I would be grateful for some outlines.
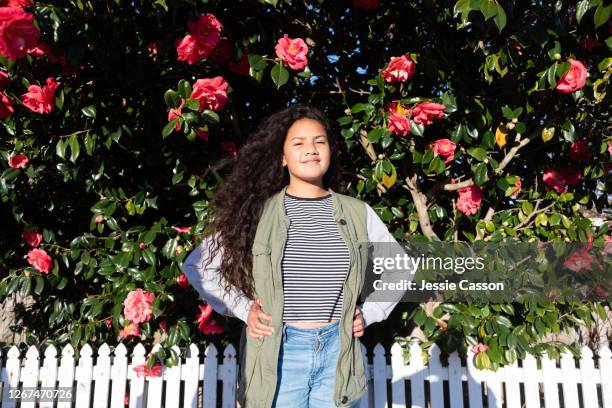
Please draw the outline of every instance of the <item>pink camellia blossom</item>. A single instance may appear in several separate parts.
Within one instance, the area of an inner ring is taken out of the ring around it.
[[[133,368],[137,375],[137,377],[158,377],[162,375],[162,368],[160,364],[156,364],[151,367],[151,369],[147,369],[147,364],[141,364],[134,367]]]
[[[418,124],[425,125],[429,125],[433,123],[433,120],[444,119],[445,116],[444,111],[446,108],[446,106],[442,104],[430,102],[424,102],[416,105],[413,109],[412,113],[413,117],[413,121]]]
[[[479,353],[488,351],[488,347],[486,344],[482,343],[478,343],[472,347],[472,350],[474,354],[478,354]]]
[[[601,252],[603,256],[608,256],[612,255],[612,236],[605,236],[604,241]]]
[[[196,318],[198,325],[198,329],[204,334],[218,334],[223,333],[223,329],[219,326],[213,321],[211,321],[212,314],[213,310],[209,304],[204,305],[199,305],[200,312],[197,314]]]
[[[569,58],[570,68],[558,81],[555,88],[558,92],[565,93],[572,93],[584,87],[588,74],[587,70],[582,62]]]
[[[517,198],[520,193],[522,189],[522,182],[520,177],[517,177],[516,184],[515,182],[515,187],[510,196],[512,198]]]
[[[4,120],[10,117],[14,112],[13,102],[12,101],[4,92],[0,91],[0,120]]]
[[[30,85],[28,88],[28,92],[22,95],[22,104],[32,111],[41,114],[47,114],[53,111],[55,104],[55,91],[59,86],[59,85],[54,78],[51,77],[46,79],[46,85],[42,86],[36,85]]]
[[[209,135],[208,131],[207,131],[203,129],[196,129],[196,136],[201,139],[205,141],[208,141],[208,137]]]
[[[593,289],[595,294],[599,297],[606,298],[610,295],[609,292],[608,292],[600,286],[595,286]]]
[[[286,63],[292,70],[300,71],[304,69],[308,64],[307,54],[309,49],[303,39],[300,38],[290,39],[286,33],[281,39],[279,39],[275,47],[276,56],[282,61]]]
[[[214,63],[218,64],[222,64],[228,61],[231,57],[233,49],[233,44],[231,40],[225,39],[221,39],[220,41],[213,51],[211,55],[211,59]]]
[[[141,249],[145,249],[146,246],[144,242],[140,242],[139,244],[139,248]]]
[[[184,227],[170,226],[179,233],[190,233],[191,229],[191,227]]]
[[[391,83],[401,82],[405,81],[411,77],[416,73],[416,65],[408,54],[405,54],[399,57],[392,57],[387,67],[383,69],[382,74],[385,81]]]
[[[104,216],[102,215],[97,215],[94,220],[95,223],[99,223],[103,222],[104,218]]]
[[[169,122],[177,118],[181,118],[182,116],[182,107],[184,106],[185,100],[181,98],[181,102],[179,107],[177,108],[171,108],[168,113],[168,118],[167,116],[168,122]],[[177,121],[174,126],[175,131],[180,131],[181,129],[181,125],[180,121]]]
[[[29,54],[37,58],[45,57],[46,56],[50,62],[55,63],[59,60],[55,55],[50,47],[47,44],[41,43],[33,48],[28,50],[28,54]]]
[[[41,249],[33,249],[28,252],[28,256],[27,260],[29,264],[33,266],[39,271],[44,274],[48,274],[51,269],[53,265],[52,258],[47,254],[45,250]]]
[[[410,133],[411,124],[409,119],[407,115],[401,113],[396,111],[391,111],[387,128],[396,134],[404,137]]]
[[[208,78],[198,79],[195,83],[190,97],[199,101],[199,111],[207,109],[215,111],[221,110],[227,102],[227,90],[229,85],[220,75],[213,78]]]
[[[32,231],[26,230],[22,232],[22,237],[28,244],[29,245],[33,247],[37,247],[42,242],[43,236],[43,235],[35,231]]]
[[[586,138],[582,138],[570,144],[569,152],[569,156],[571,160],[580,162],[581,161],[586,161],[590,159],[590,152],[588,146],[588,141]]]
[[[191,33],[178,41],[177,47],[178,61],[187,61],[190,65],[198,62],[210,56],[215,48],[219,44],[222,28],[221,24],[214,15],[209,13],[201,16],[196,20],[192,20],[187,23]]]
[[[612,142],[608,142],[607,149],[609,156],[612,157]]]
[[[177,283],[180,287],[185,289],[189,287],[190,285],[189,281],[187,277],[183,272],[177,279]]]
[[[456,147],[455,143],[448,139],[439,139],[434,142],[433,153],[434,151],[434,157],[439,155],[443,159],[445,164],[451,163],[454,159],[454,155]]]
[[[587,248],[584,248],[573,253],[564,260],[563,265],[567,268],[574,272],[579,272],[583,270],[591,270],[591,266],[592,256],[588,252]]]
[[[567,192],[568,186],[576,184],[582,177],[582,172],[579,170],[568,166],[566,166],[556,170],[552,169],[544,171],[542,177],[544,182],[548,188],[552,188],[559,193]]]
[[[395,111],[406,114],[411,111],[411,109],[405,105],[400,102],[400,100],[394,100],[387,103],[383,106],[383,110],[391,112],[395,112]]]
[[[9,158],[8,163],[9,167],[16,169],[19,168],[24,168],[28,165],[29,161],[28,157],[26,155],[18,154],[14,155]]]
[[[19,7],[0,7],[0,54],[11,60],[15,60],[23,57],[27,54],[27,50],[36,46],[40,36],[40,32],[34,23],[34,15],[26,11]]]
[[[161,331],[167,332],[167,322],[168,321],[164,320],[159,323],[159,328],[163,330]]]
[[[110,329],[112,325],[112,319],[113,318],[109,317],[105,319],[104,322],[108,329]]]
[[[150,303],[154,300],[154,294],[142,290],[139,288],[130,292],[129,292],[123,303],[124,307],[124,314],[127,319],[137,324],[139,324],[150,320],[153,315],[153,310]]]
[[[127,326],[121,329],[119,335],[122,340],[131,336],[140,336],[141,332],[137,324],[133,322],[130,322]]]
[[[459,189],[458,192],[459,196],[457,200],[457,209],[464,214],[469,216],[477,213],[480,208],[483,196],[482,189],[478,186],[473,185]]]
[[[1,1],[0,2],[0,7],[22,7],[29,6],[32,4],[30,0],[3,0]]]
[[[379,6],[380,1],[378,0],[353,0],[353,6],[359,8],[366,10],[370,10],[375,8]]]
[[[222,141],[221,145],[222,149],[226,151],[230,154],[235,157],[237,156],[237,148],[234,142],[233,141],[225,140],[226,141]]]
[[[239,75],[250,76],[250,64],[248,60],[248,50],[245,48],[243,51],[242,57],[237,61],[230,62],[228,65],[229,70]]]

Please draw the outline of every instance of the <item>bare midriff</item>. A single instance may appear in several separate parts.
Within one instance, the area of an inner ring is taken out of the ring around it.
[[[293,326],[301,328],[307,328],[320,327],[328,325],[336,322],[338,320],[329,320],[331,321],[314,322],[306,321],[302,322],[298,321],[286,322],[287,325]]]

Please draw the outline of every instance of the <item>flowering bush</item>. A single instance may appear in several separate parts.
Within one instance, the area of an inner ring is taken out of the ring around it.
[[[609,8],[602,1],[513,3],[505,9],[501,2],[470,1],[387,4],[372,0],[315,6],[281,0],[233,3],[214,1],[200,3],[159,1],[153,2],[68,2],[4,1],[0,10],[0,195],[2,202],[0,297],[32,295],[37,302],[16,328],[29,344],[103,342],[163,342],[157,357],[172,360],[171,346],[229,338],[236,322],[216,315],[186,283],[180,269],[185,255],[199,243],[208,215],[208,201],[221,179],[208,165],[224,155],[233,156],[262,116],[300,99],[321,106],[335,121],[344,140],[343,165],[350,172],[349,193],[371,203],[398,239],[559,241],[609,242],[608,222],[587,214],[607,210],[612,149],[605,98],[611,77]],[[397,316],[449,351],[479,344],[478,364],[494,367],[507,363],[527,351],[557,350],[554,344],[537,344],[543,336],[603,315],[610,282],[603,282],[594,289],[603,303],[550,303],[503,305],[441,305],[428,311],[418,305],[399,304]],[[587,268],[588,258],[580,252],[566,262],[571,271]],[[138,375],[155,375],[152,358]]]

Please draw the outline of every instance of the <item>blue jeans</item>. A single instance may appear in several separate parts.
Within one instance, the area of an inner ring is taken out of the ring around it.
[[[326,326],[311,328],[300,328],[283,323],[281,348],[279,352],[277,382],[276,390],[272,406],[276,408],[337,408],[333,399],[336,368],[339,352],[339,320]],[[359,406],[358,400],[350,408]]]

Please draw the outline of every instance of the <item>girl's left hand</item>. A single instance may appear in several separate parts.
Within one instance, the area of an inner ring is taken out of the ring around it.
[[[353,335],[356,337],[361,337],[364,333],[364,321],[360,307],[357,306],[355,309],[353,324]]]

